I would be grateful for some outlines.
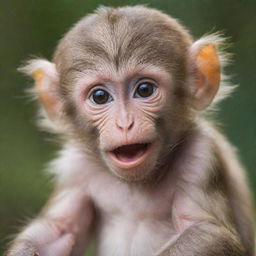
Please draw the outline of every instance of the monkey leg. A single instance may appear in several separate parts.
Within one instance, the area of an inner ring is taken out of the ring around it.
[[[180,235],[175,239],[170,240],[155,256],[246,256],[244,249],[241,244],[237,235],[231,232],[227,228],[210,223],[199,223],[193,225],[187,229]]]

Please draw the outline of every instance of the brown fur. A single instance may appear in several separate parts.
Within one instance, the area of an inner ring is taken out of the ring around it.
[[[56,191],[40,215],[19,234],[8,252],[6,256],[60,256],[81,255],[91,238],[95,236],[98,255],[117,256],[127,255],[188,256],[254,256],[254,234],[251,199],[245,176],[233,148],[217,130],[198,110],[204,110],[213,100],[219,88],[220,99],[228,90],[220,76],[220,66],[225,58],[218,52],[222,39],[216,35],[208,36],[194,42],[188,32],[174,19],[159,11],[141,6],[116,8],[102,8],[78,22],[61,40],[54,55],[53,63],[43,60],[34,60],[21,70],[30,75],[41,74],[36,79],[37,85],[36,92],[47,114],[43,113],[44,118],[55,132],[65,136],[65,142],[59,156],[51,165],[51,170],[56,176]],[[112,161],[108,153],[127,145],[148,144],[148,154],[142,163],[128,168],[126,164]],[[150,97],[138,98],[135,93],[138,80],[145,79],[155,85],[155,90]],[[112,101],[102,105],[93,103],[91,99],[94,88],[102,88],[113,96]]]

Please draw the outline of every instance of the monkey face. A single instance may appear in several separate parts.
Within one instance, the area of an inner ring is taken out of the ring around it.
[[[163,113],[166,100],[169,94],[171,83],[171,79],[170,74],[153,66],[149,67],[141,67],[132,69],[134,71],[111,72],[111,76],[107,71],[103,76],[103,72],[91,74],[89,78],[81,79],[75,90],[75,100],[79,113],[79,117],[84,116],[87,122],[98,131],[98,146],[102,158],[112,172],[122,178],[128,180],[134,180],[143,179],[149,175],[155,167],[160,156],[160,153],[166,138],[158,131],[159,127],[157,123],[159,116]]]
[[[187,55],[191,41],[190,36],[183,30],[176,29],[178,25],[176,21],[163,14],[153,14],[157,21],[153,21],[141,8],[136,18],[129,12],[123,12],[117,15],[108,15],[106,11],[103,15],[93,15],[86,19],[86,22],[80,23],[64,37],[55,54],[54,59],[57,71],[60,76],[59,84],[63,93],[63,101],[72,111],[62,111],[71,118],[71,125],[74,129],[74,133],[85,146],[90,145],[91,151],[98,153],[99,157],[114,174],[128,181],[144,179],[152,174],[158,164],[162,164],[163,153],[168,145],[175,143],[177,132],[181,132],[186,128],[184,124],[188,104],[184,102],[183,91],[188,79],[187,74]]]

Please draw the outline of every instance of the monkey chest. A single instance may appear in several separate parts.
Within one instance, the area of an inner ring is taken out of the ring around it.
[[[120,216],[118,217],[106,218],[102,221],[97,234],[97,255],[100,256],[106,255],[121,256],[133,256],[137,255],[144,256],[154,255],[171,237],[174,233],[170,220],[159,220],[147,218],[142,219],[138,218],[133,218],[129,216]]]
[[[141,191],[136,192],[121,189],[118,193],[111,193],[111,189],[105,192],[104,197],[102,197],[98,194],[96,202],[99,213],[99,217],[97,235],[97,255],[114,255],[122,256],[137,255],[144,256],[154,255],[170,238],[174,233],[174,229],[172,223],[172,198],[170,193],[148,193]]]

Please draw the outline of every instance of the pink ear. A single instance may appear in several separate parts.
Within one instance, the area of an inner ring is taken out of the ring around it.
[[[194,43],[191,48],[191,61],[193,72],[192,71],[193,101],[193,107],[197,110],[202,110],[209,106],[217,92],[219,88],[221,71],[220,60],[214,43],[209,42],[209,40],[200,39],[200,40]]]
[[[59,78],[58,74],[56,70],[55,64],[43,59],[36,59],[31,61],[25,66],[19,69],[21,71],[33,77],[35,81],[35,91],[40,101],[47,113],[49,118],[52,120],[58,119],[60,115],[61,109],[61,102],[58,93],[58,86]]]

